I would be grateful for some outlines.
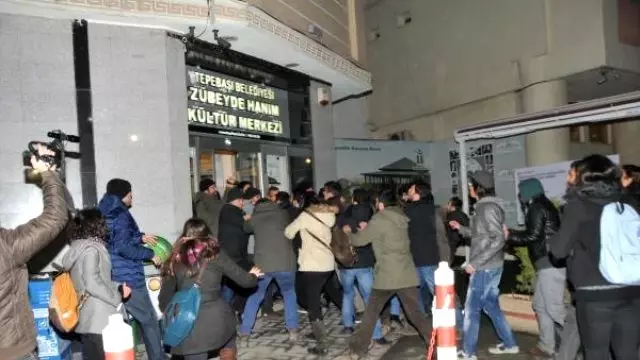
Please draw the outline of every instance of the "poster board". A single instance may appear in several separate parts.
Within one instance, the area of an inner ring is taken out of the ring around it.
[[[515,189],[516,200],[518,193],[517,184],[521,181],[532,178],[537,178],[542,183],[547,197],[558,206],[564,204],[564,197],[566,190],[566,179],[572,161],[566,161],[547,165],[532,167],[521,168],[514,171]],[[524,225],[525,219],[521,207],[517,205],[517,217],[519,225]],[[619,154],[607,156],[615,163],[619,165]]]

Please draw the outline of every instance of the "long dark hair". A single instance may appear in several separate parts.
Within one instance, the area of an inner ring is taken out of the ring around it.
[[[576,179],[576,183],[574,187],[576,191],[585,195],[601,195],[619,193],[621,189],[620,179],[621,175],[620,168],[607,157],[599,154],[595,154],[583,158],[575,164]]]
[[[77,240],[90,239],[94,239],[106,243],[108,240],[108,230],[105,219],[99,209],[95,208],[89,208],[79,211],[73,219],[70,225],[70,241],[72,242]]]
[[[203,264],[215,258],[220,253],[220,247],[217,239],[213,237],[210,230],[204,221],[200,219],[193,218],[188,220],[184,225],[182,233],[175,244],[171,255],[163,267],[162,274],[165,275],[175,276],[177,267],[185,268],[187,276],[194,277],[198,274]]]

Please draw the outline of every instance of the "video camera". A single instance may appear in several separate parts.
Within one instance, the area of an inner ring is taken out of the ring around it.
[[[51,166],[55,165],[64,180],[65,172],[65,157],[76,158],[80,158],[80,153],[66,151],[65,144],[67,142],[80,143],[80,136],[66,134],[60,130],[55,130],[47,133],[47,137],[54,139],[50,142],[32,141],[28,142],[28,150],[23,152],[23,165],[30,168],[25,172],[27,182],[31,182],[34,178],[34,173],[31,167],[31,157],[34,156],[39,160],[45,162]],[[38,145],[46,146],[50,151],[54,152],[54,155],[38,155],[37,148]]]

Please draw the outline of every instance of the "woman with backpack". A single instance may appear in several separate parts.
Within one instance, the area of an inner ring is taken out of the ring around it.
[[[640,210],[637,202],[633,197],[623,193],[620,184],[620,170],[608,157],[600,155],[590,155],[575,163],[575,183],[568,188],[560,230],[549,244],[552,255],[559,259],[567,258],[568,279],[575,289],[574,296],[578,326],[586,360],[598,360],[607,359],[611,348],[616,359],[639,359],[638,351],[640,339],[640,286],[629,286],[610,282],[602,275],[607,268],[601,261],[608,256],[601,256],[601,247],[613,242],[621,244],[629,237],[637,239],[636,229],[632,234],[625,234],[621,224],[615,221],[606,222],[607,218],[602,216],[608,204],[625,204],[623,209],[614,208],[619,218],[631,215]],[[623,265],[623,254],[616,254],[616,263]],[[632,277],[637,270],[637,265],[633,264],[633,270],[624,275]],[[606,235],[615,229],[620,230],[613,238]],[[605,221],[606,227],[601,228],[601,216]]]
[[[165,313],[175,294],[193,287],[194,283],[198,283],[201,296],[199,308],[196,313],[196,318],[189,333],[180,344],[171,349],[172,354],[182,356],[187,360],[207,360],[209,352],[219,350],[220,360],[237,360],[237,349],[235,344],[237,320],[234,311],[222,297],[221,286],[223,275],[242,287],[249,288],[256,286],[258,277],[262,276],[261,270],[255,267],[248,272],[239,267],[228,255],[220,250],[219,242],[211,234],[205,222],[199,219],[190,219],[185,224],[182,234],[175,244],[172,254],[162,269],[163,283],[159,296],[159,308]]]
[[[79,312],[79,317],[75,332],[80,335],[83,359],[88,360],[100,360],[105,359],[101,334],[108,322],[109,316],[117,312],[117,308],[131,293],[131,289],[125,284],[117,284],[111,281],[111,263],[109,254],[105,245],[108,238],[108,232],[106,222],[100,211],[94,208],[80,211],[71,224],[70,248],[63,258],[61,266],[65,269],[70,270],[71,277],[75,289],[82,299],[82,293],[86,298]]]

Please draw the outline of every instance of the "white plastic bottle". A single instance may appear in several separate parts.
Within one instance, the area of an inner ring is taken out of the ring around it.
[[[135,360],[134,341],[132,327],[124,322],[122,314],[114,314],[109,316],[108,324],[102,331],[103,346],[105,354],[105,360]]]

